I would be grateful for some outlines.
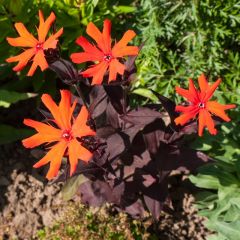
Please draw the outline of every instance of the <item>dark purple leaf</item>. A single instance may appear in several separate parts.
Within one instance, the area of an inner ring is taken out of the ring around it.
[[[123,210],[129,214],[134,218],[137,218],[144,217],[145,211],[145,210],[141,201],[139,199],[137,200],[133,203],[130,205],[125,207]]]
[[[107,95],[103,87],[104,86],[99,86],[97,85],[93,87],[90,93],[90,103],[89,110],[91,114],[92,118],[96,118],[105,112],[107,107],[108,102],[107,99]]]
[[[116,128],[115,130],[112,126],[108,126],[99,128],[96,129],[97,135],[98,137],[99,135],[99,137],[104,139],[108,138],[108,137],[116,132]]]
[[[170,171],[178,169],[181,170],[185,170],[194,171],[194,170],[210,161],[211,161],[211,159],[201,152],[187,148],[176,146],[178,145],[172,145],[162,144],[159,148],[157,153],[156,153],[151,156],[156,160],[151,163],[152,164],[151,168],[161,169],[163,171]]]
[[[143,179],[143,184],[146,188],[150,186],[151,185],[156,182],[156,178],[155,178],[151,175],[149,174],[145,174],[147,175],[142,175],[142,176],[144,180]]]
[[[46,50],[44,50],[44,52],[45,56],[48,63],[50,65],[56,61],[58,61],[60,58],[60,53],[59,48],[54,49],[50,48]]]
[[[147,207],[149,211],[153,217],[154,219],[158,220],[161,212],[163,208],[163,202],[161,202],[152,198],[148,197],[149,196],[144,195],[144,200]]]
[[[143,190],[145,204],[146,204],[153,217],[156,219],[158,219],[160,215],[160,213],[166,200],[168,196],[168,185],[166,177],[165,179],[160,182],[155,182],[151,185],[149,187],[145,187]]]
[[[109,160],[110,162],[117,158],[118,157],[123,153],[126,149],[127,136],[125,136],[121,133],[116,133],[112,135],[106,140],[107,145],[107,149],[106,150],[109,155]]]
[[[107,183],[97,180],[93,182],[91,181],[86,182],[82,184],[81,184],[78,190],[78,195],[80,195],[81,203],[95,207],[96,207],[100,206],[108,200],[107,196],[110,195],[112,190],[111,189]]]
[[[113,128],[118,129],[120,128],[121,124],[118,113],[117,113],[115,109],[112,105],[113,104],[109,103],[106,110],[106,123],[104,124],[112,126]]]
[[[68,61],[63,59],[58,59],[60,60],[55,61],[49,65],[49,68],[55,72],[58,76],[64,83],[72,85],[73,84],[80,80],[81,76],[79,75],[77,70],[74,67],[72,63]]]
[[[74,176],[81,174],[82,174],[90,179],[103,179],[104,170],[102,168],[92,161],[91,161],[87,163],[84,161],[79,161],[77,166],[76,170],[73,175]]]
[[[177,130],[177,127],[174,121],[176,117],[180,116],[178,115],[180,114],[175,111],[176,103],[171,100],[167,98],[156,92],[154,92],[158,97],[158,98],[162,105],[169,115],[170,119],[171,119],[171,123],[175,130],[176,128]]]
[[[140,125],[145,126],[157,119],[162,117],[162,115],[161,113],[150,109],[145,107],[140,107],[136,109],[129,111],[126,115],[122,115],[121,118],[123,120],[131,124],[136,125]]]
[[[146,127],[143,132],[144,141],[146,145],[147,150],[152,154],[154,154],[158,151],[159,147],[162,142],[165,142],[165,136],[167,128],[166,128],[164,123],[161,119],[157,119],[157,120],[153,122]]]
[[[120,86],[105,85],[104,88],[108,96],[108,98],[114,108],[118,113],[118,114],[122,114],[124,113],[126,108],[128,104],[127,93],[126,95],[126,90],[124,87]]]
[[[97,180],[93,182],[88,181],[82,184],[81,185],[78,190],[78,194],[82,195],[81,196],[81,202],[88,205],[95,206],[100,206],[104,203],[107,202],[115,204],[120,204],[121,200],[121,197],[124,191],[124,183],[121,183],[111,188],[110,185],[105,182]]]

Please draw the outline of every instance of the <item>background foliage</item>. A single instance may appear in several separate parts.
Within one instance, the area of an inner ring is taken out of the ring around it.
[[[138,70],[139,81],[135,85],[136,88],[152,89],[167,96],[173,96],[175,85],[184,85],[186,81],[189,77],[198,77],[203,71],[214,80],[218,77],[224,78],[220,88],[218,94],[222,101],[227,99],[232,102],[240,103],[240,99],[238,96],[240,92],[239,84],[240,68],[240,58],[239,54],[240,40],[239,25],[240,27],[240,1],[234,0],[223,1],[219,0],[214,1],[206,0],[176,0],[172,1],[166,0],[151,0],[145,1],[140,1],[141,8],[141,14],[138,15],[138,27],[142,40],[145,44],[139,59]]]

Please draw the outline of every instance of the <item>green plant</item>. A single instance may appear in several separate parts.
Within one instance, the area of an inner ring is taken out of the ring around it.
[[[191,176],[190,179],[196,186],[207,190],[201,191],[196,195],[197,199],[196,205],[200,211],[200,215],[207,217],[208,219],[206,226],[218,234],[209,237],[209,240],[235,240],[239,238],[240,234],[239,226],[240,222],[240,144],[240,129],[238,128],[240,121],[237,121],[222,125],[222,132],[215,138],[207,136],[193,143],[193,147],[197,148],[209,153],[215,160],[214,162],[199,169],[199,173],[195,176]],[[239,115],[239,111],[234,114]]]
[[[152,89],[166,96],[173,95],[175,86],[179,84],[184,83],[187,78],[197,76],[203,72],[215,79],[218,77],[223,77],[223,83],[218,94],[221,98],[223,102],[227,99],[235,103],[240,103],[240,99],[238,96],[240,92],[239,82],[240,70],[240,57],[238,51],[240,44],[240,34],[238,30],[240,22],[240,2],[237,0],[224,1],[218,0],[213,1],[205,0],[176,0],[172,1],[168,0],[152,0],[146,1],[142,0],[139,5],[141,10],[138,16],[139,21],[137,27],[142,33],[139,41],[145,43],[138,61],[139,72],[138,75],[138,80],[135,85],[135,89],[142,88],[140,95],[144,96],[143,89]]]
[[[127,239],[131,240],[135,239],[137,240],[156,239],[147,232],[147,224],[140,222],[142,221],[132,220],[124,214],[118,214],[114,215],[109,213],[112,208],[105,206],[106,207],[95,210],[87,208],[81,205],[75,204],[70,204],[67,208],[64,215],[63,219],[61,220],[52,227],[43,229],[38,231],[37,235],[39,239],[44,240],[55,240],[60,239],[65,240],[69,239],[78,240],[88,239],[95,240],[100,240],[104,239],[109,240],[123,240]]]

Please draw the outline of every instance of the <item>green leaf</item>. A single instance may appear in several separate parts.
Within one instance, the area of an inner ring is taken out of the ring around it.
[[[225,237],[221,235],[211,235],[207,237],[207,240],[227,240],[226,237]]]
[[[131,6],[114,6],[114,9],[117,14],[124,13],[131,13],[135,11],[137,9],[135,7]]]
[[[23,1],[21,0],[10,0],[9,3],[9,8],[10,12],[16,15],[17,15],[21,12],[23,5]]]
[[[239,193],[239,197],[236,197],[232,198],[229,200],[231,204],[237,206],[239,209],[240,211],[240,195]]]
[[[214,222],[208,222],[207,226],[208,225],[212,227],[211,228],[215,229],[217,231],[227,238],[229,240],[235,240],[240,239],[240,221],[237,221],[229,223],[224,222],[220,221],[216,221]]]
[[[0,144],[5,144],[10,143],[15,141],[20,140],[29,136],[33,133],[33,131],[28,129],[18,129],[13,127],[9,125],[4,124],[0,124]]]
[[[5,90],[1,89],[3,90],[0,90],[0,106],[7,108],[13,103],[15,103],[21,100],[23,100],[37,96],[37,94],[31,93],[20,93],[12,91]]]
[[[217,177],[209,175],[198,174],[197,176],[193,176],[193,175],[189,177],[190,181],[196,185],[198,187],[209,189],[218,189],[220,185],[219,180]]]
[[[76,193],[79,186],[86,181],[87,181],[87,178],[85,177],[81,174],[82,175],[75,176],[69,179],[63,187],[62,192],[62,196],[65,201],[71,200],[72,198],[75,194]]]
[[[143,88],[139,88],[134,90],[133,89],[133,93],[137,94],[146,98],[149,98],[150,99],[154,102],[158,102],[158,98],[155,96],[151,90]]]

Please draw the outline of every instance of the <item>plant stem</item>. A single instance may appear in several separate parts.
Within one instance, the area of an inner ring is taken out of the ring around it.
[[[81,90],[77,85],[78,84],[75,84],[73,85],[79,96],[82,100],[84,105],[87,109],[88,111],[89,109],[89,107],[83,94]]]

